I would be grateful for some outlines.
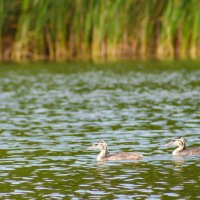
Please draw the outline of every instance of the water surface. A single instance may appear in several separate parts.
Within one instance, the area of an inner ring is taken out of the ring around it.
[[[187,140],[188,146],[199,146],[200,94],[200,69],[197,62],[154,62],[126,62],[107,64],[50,64],[30,64],[20,65],[0,64],[0,108],[1,112],[0,121],[1,130],[0,149],[0,198],[5,199],[149,199],[200,199],[200,192],[199,156],[181,158],[170,155],[174,148],[164,146],[171,138],[181,136]],[[145,158],[141,161],[125,161],[98,163],[96,159],[98,152],[85,149],[100,139],[104,139],[107,143],[111,152],[126,151],[140,152]]]

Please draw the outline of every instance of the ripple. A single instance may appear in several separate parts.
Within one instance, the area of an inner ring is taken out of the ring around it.
[[[197,175],[199,171],[199,157],[177,158],[172,156],[173,147],[163,147],[173,137],[182,136],[186,138],[188,146],[197,146],[199,135],[199,83],[200,69],[166,69],[156,67],[150,68],[146,67],[140,68],[131,64],[131,68],[125,65],[120,68],[101,68],[93,66],[85,68],[68,66],[60,65],[53,67],[31,67],[18,69],[12,67],[2,70],[0,84],[1,116],[0,123],[1,127],[0,154],[1,191],[0,196],[7,199],[17,198],[22,199],[63,199],[67,198],[74,199],[151,199],[174,198],[187,199],[188,195],[193,199],[199,198],[199,179]],[[99,139],[104,139],[109,146],[110,153],[114,153],[119,151],[138,152],[144,155],[144,159],[140,161],[126,162],[127,161],[99,163],[95,162],[99,151],[88,151],[86,148]],[[184,187],[193,187],[192,193]]]

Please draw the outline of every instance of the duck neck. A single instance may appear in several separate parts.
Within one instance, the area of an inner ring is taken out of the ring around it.
[[[179,146],[178,148],[174,150],[172,154],[175,155],[179,155],[180,153],[181,152],[186,149],[186,146],[185,145],[181,146],[183,145]]]
[[[101,161],[105,159],[108,155],[109,153],[108,154],[108,149],[105,149],[101,150],[101,151],[97,158],[97,161]]]

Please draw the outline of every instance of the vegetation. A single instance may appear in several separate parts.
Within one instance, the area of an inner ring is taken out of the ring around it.
[[[0,60],[6,60],[19,61],[27,59],[34,60],[46,59],[51,60],[80,59],[88,59],[107,58],[111,59],[120,58],[143,58],[147,57],[168,58],[195,58],[200,57],[200,17],[200,0],[99,0],[0,0]]]

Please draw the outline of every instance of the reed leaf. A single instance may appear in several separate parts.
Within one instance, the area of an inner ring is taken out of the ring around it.
[[[193,58],[200,56],[200,51],[198,47],[200,42],[200,0],[194,0],[125,0],[127,1],[119,0],[72,0],[50,0],[46,1],[36,0],[0,0],[0,59],[3,60],[8,48],[11,56],[8,58],[14,61],[20,61],[26,59],[38,60],[42,59],[55,60],[76,59],[121,58],[139,58],[154,57],[166,59],[171,58],[184,58],[188,57]],[[5,42],[9,39],[9,43]]]

